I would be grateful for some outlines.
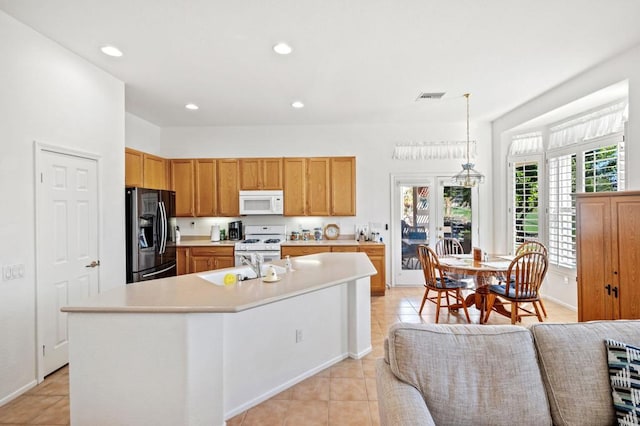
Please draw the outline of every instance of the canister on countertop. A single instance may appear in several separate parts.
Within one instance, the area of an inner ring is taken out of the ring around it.
[[[311,238],[311,234],[309,229],[302,229],[302,240],[306,241],[310,239]]]
[[[318,227],[317,227],[315,228],[314,229],[314,239],[317,241],[322,240],[322,236],[323,232],[322,228]]]
[[[300,233],[297,231],[292,231],[291,233],[290,240],[293,241],[298,241],[300,238]]]

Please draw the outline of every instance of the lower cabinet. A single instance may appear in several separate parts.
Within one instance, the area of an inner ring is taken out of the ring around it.
[[[179,248],[177,261],[178,275],[189,273],[194,273],[231,267],[235,267],[234,250],[234,246],[217,246],[215,247],[199,247]]]
[[[190,255],[188,247],[177,247],[176,254],[177,271],[177,275],[184,275],[189,273],[189,255]]]
[[[385,246],[381,244],[359,245],[329,245],[291,246],[281,246],[281,254],[283,258],[288,255],[292,257],[314,254],[325,252],[363,252],[367,254],[370,260],[378,272],[377,274],[370,277],[371,283],[371,296],[384,296],[386,289],[386,271]]]
[[[371,277],[371,294],[377,296],[384,296],[386,288],[386,271],[385,267],[386,263],[385,258],[385,245],[364,245],[359,247],[359,251],[367,253],[370,260],[378,272],[378,274]]]

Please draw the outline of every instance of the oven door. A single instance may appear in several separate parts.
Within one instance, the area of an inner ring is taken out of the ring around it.
[[[245,251],[236,251],[235,256],[235,267],[244,266],[244,264],[242,261],[242,255],[249,257],[251,253],[255,253],[256,255],[261,254],[263,257],[265,264],[273,262],[273,261],[281,259],[280,251],[252,251],[249,250]]]

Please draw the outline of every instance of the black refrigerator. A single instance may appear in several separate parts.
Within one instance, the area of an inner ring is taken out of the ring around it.
[[[175,192],[171,191],[140,188],[125,188],[126,200],[126,282],[131,283],[165,277],[176,276],[175,217]]]

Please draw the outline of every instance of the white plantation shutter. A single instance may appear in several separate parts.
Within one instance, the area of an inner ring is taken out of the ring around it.
[[[513,163],[512,190],[512,213],[513,239],[512,243],[513,253],[520,244],[526,241],[539,239],[539,201],[538,194],[539,172],[539,161],[524,161]]]
[[[549,263],[553,265],[574,268],[576,264],[575,232],[576,226],[575,198],[573,195],[576,189],[576,154],[570,154],[549,158],[548,163],[549,192],[548,203],[548,237]]]

